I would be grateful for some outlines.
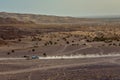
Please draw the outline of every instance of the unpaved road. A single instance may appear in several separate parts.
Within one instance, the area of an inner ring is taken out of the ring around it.
[[[75,52],[81,50],[93,47],[89,44],[87,43],[86,42],[86,46],[81,48],[75,49],[71,51],[63,52],[65,51],[67,47],[71,46],[73,44],[68,44],[64,46],[62,50],[58,51],[57,53],[64,55],[65,54],[70,54]],[[74,44],[78,44],[76,43],[78,42],[74,43]]]
[[[50,56],[44,57],[40,57],[38,58],[43,60],[46,59],[50,60],[48,59],[54,59],[52,60],[56,59],[54,60],[59,59],[75,59],[88,58],[94,58],[107,57],[116,57],[120,56],[120,54],[111,54],[103,55],[99,55],[95,54],[97,55],[92,54],[90,55],[78,55],[64,56]],[[0,58],[0,60],[25,60],[27,58]]]
[[[95,61],[87,61],[84,63],[72,63],[72,62],[68,64],[62,64],[62,65],[58,63],[57,65],[51,65],[43,67],[36,67],[30,68],[19,70],[12,71],[0,72],[0,75],[6,75],[13,74],[24,73],[36,71],[45,70],[60,68],[76,66],[89,65],[93,64],[106,63],[110,63],[120,65],[120,64],[118,60],[120,59],[120,54],[114,54],[100,55],[95,54],[97,55],[92,54],[94,55],[78,55],[64,56],[65,55],[59,56],[51,56],[43,57],[39,57],[39,60],[60,60],[64,59],[62,60],[66,59],[64,60],[77,59],[75,60],[80,59],[89,59],[87,60],[94,58],[95,58]],[[76,49],[68,52],[64,52],[64,50],[70,45],[65,45],[62,50],[57,53],[61,53],[64,54],[71,53],[81,50],[86,49],[92,47],[91,45],[87,44],[87,46],[82,48]],[[8,61],[13,60],[11,61],[21,60],[25,60],[25,58],[19,58],[15,57],[17,58],[0,58],[0,61]],[[102,54],[103,53],[102,49],[100,49],[100,53]],[[97,59],[100,58],[102,59]],[[50,62],[49,64],[51,64]]]
[[[9,60],[22,60],[26,58],[0,58],[0,61]]]
[[[57,68],[67,67],[71,66],[69,67],[76,66],[77,66],[89,64],[93,64],[98,63],[103,61],[99,61],[95,62],[83,63],[82,64],[80,63],[81,64],[76,64],[62,65],[52,66],[39,68],[33,68],[20,70],[15,71],[1,72],[0,71],[0,75],[14,74],[21,73],[30,72],[40,70],[45,70]]]
[[[52,65],[43,67],[38,67],[30,68],[19,70],[14,71],[0,72],[0,75],[4,75],[13,74],[24,73],[29,72],[36,71],[40,70],[38,71],[42,70],[46,70],[60,68],[69,67],[71,67],[74,66],[72,67],[76,66],[89,65],[93,64],[106,63],[110,63],[120,65],[119,62],[120,61],[116,61],[120,59],[120,56],[113,56],[115,57],[111,56],[104,56],[101,60],[97,59],[101,57],[90,57],[90,59],[93,58],[95,58],[95,61],[89,61],[84,63],[80,63],[76,64],[76,63],[65,64],[59,65],[61,64],[56,65]],[[10,59],[6,59],[7,60],[15,60],[18,58],[14,58],[12,59],[11,57]],[[70,58],[65,58],[68,59],[72,59]],[[23,58],[19,58],[17,59],[21,59]],[[5,61],[5,57],[4,59]],[[88,58],[89,60],[89,57]]]

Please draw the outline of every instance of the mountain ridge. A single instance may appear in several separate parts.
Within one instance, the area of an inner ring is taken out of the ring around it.
[[[23,22],[25,21],[20,21],[14,18],[6,17],[7,18],[0,17],[0,24],[33,24],[35,23],[31,21]]]
[[[0,12],[0,17],[3,18],[11,18],[15,19],[19,21],[26,22],[31,22],[32,24],[32,22],[37,24],[46,23],[44,24],[49,23],[61,23],[59,24],[64,23],[70,23],[74,24],[75,23],[80,23],[78,24],[83,23],[92,23],[96,22],[97,23],[104,22],[115,21],[113,22],[118,21],[120,21],[120,18],[119,17],[115,17],[114,19],[114,17],[108,18],[85,18],[73,17],[65,16],[67,17],[63,16],[59,16],[47,15],[34,14],[22,13],[24,14],[20,13],[12,13],[4,12]]]
[[[81,23],[79,22],[89,20],[87,18],[83,18],[71,17],[65,16],[67,17],[63,16],[65,17],[61,16],[46,15],[32,14],[28,14],[16,13],[12,13],[4,12],[0,12],[0,17],[7,18],[14,18],[20,21],[26,22],[30,21],[34,22],[38,24],[43,23]]]

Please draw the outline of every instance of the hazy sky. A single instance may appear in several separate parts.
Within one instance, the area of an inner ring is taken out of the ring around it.
[[[0,11],[11,12],[28,13],[45,14],[51,15],[70,16],[82,17],[87,16],[105,16],[116,15],[120,15],[120,0],[0,0]]]

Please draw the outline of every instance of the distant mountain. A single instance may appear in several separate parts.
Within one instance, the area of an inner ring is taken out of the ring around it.
[[[1,17],[0,18],[0,24],[33,24],[33,22],[31,21],[23,22],[25,21],[20,21],[14,18],[6,17],[7,18],[3,17],[5,18]]]
[[[70,17],[66,17],[52,16],[42,15],[30,14],[26,14],[12,13],[0,12],[0,17],[7,18],[12,18],[16,19],[20,21],[26,22],[30,21],[34,22],[38,24],[43,23],[80,23],[80,22],[85,20],[85,21],[88,19],[78,18]]]
[[[20,21],[14,18],[9,18],[5,17],[7,18],[0,17],[0,46],[8,43],[3,42],[5,41],[3,40],[10,39],[21,38],[24,34],[24,36],[27,35],[33,35],[33,32],[29,30],[31,29],[29,26],[29,25],[34,24],[32,25],[36,24],[31,21],[23,22],[25,21]],[[27,30],[24,28],[22,28],[26,25],[28,25],[27,29],[29,29]],[[20,27],[21,26],[23,27]]]
[[[11,21],[15,21],[15,19],[19,21],[21,21],[25,23],[25,22],[30,23],[35,23],[39,24],[42,23],[98,23],[96,24],[103,22],[112,22],[110,21],[115,22],[117,22],[115,21],[120,22],[120,18],[119,17],[115,18],[117,17],[113,18],[115,17],[107,18],[83,18],[69,17],[65,17],[55,16],[45,15],[31,14],[26,14],[14,13],[0,12],[0,16],[1,18],[10,19],[10,18],[14,20]]]

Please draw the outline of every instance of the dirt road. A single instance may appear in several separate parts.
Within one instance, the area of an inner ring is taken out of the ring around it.
[[[77,66],[88,65],[94,64],[105,63],[110,63],[114,64],[112,63],[119,65],[120,65],[118,61],[116,61],[120,59],[120,56],[105,56],[100,60],[99,61],[98,57],[91,57],[96,59],[94,60],[96,61],[92,61],[88,62],[90,61],[84,63],[80,63],[78,64],[74,63],[59,65],[61,64],[55,65],[53,65],[44,67],[40,67],[30,68],[19,70],[14,71],[0,72],[0,76],[1,75],[14,74],[23,73],[35,71],[40,70],[38,71],[42,70],[46,70],[60,68],[64,67],[62,68],[67,67]],[[21,58],[15,58],[11,59],[13,58],[7,59],[4,58],[4,60],[10,60],[23,59]],[[68,59],[72,59],[70,58],[65,58]],[[50,59],[49,57],[48,59]],[[88,58],[89,58],[89,57],[88,56]],[[100,58],[100,57],[99,56],[99,58]],[[44,58],[43,57],[43,59],[44,59]],[[46,59],[46,58],[45,57],[45,59]],[[52,57],[52,59],[53,59],[53,58]],[[2,59],[1,58],[1,60],[2,60]],[[55,60],[56,60],[56,59],[55,58]]]

